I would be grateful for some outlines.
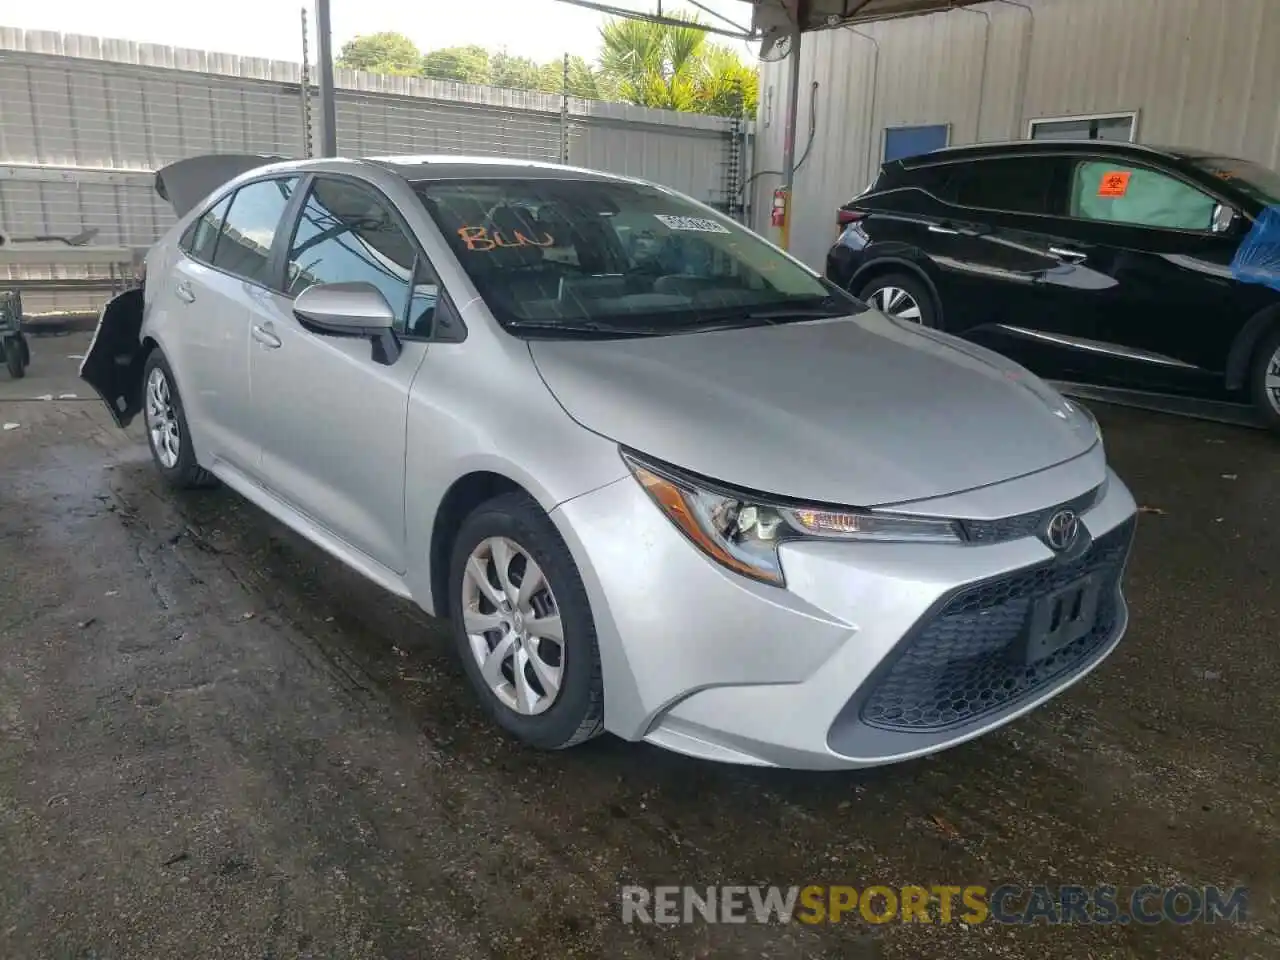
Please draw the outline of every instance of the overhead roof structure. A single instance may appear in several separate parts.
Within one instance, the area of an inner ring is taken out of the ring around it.
[[[761,40],[776,32],[788,32],[797,25],[802,33],[864,22],[935,13],[976,3],[982,0],[798,0],[743,0],[739,0],[743,13],[737,18],[727,17],[711,9],[701,0],[683,0],[684,4],[710,15],[710,20],[696,25],[709,32],[744,40]],[[672,0],[651,0],[646,0],[642,8],[620,6],[621,0],[557,0],[562,2],[629,19],[688,26],[686,6],[678,10],[672,8]]]

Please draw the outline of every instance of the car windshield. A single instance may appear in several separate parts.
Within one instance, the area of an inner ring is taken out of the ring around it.
[[[417,192],[490,309],[508,329],[547,335],[654,335],[728,326],[846,315],[864,309],[860,303],[790,260],[761,238],[733,222],[660,188],[617,181],[531,178],[432,181],[414,184]]]
[[[1194,157],[1189,160],[1193,165],[1222,180],[1264,205],[1280,205],[1280,173],[1255,162],[1224,157]]]

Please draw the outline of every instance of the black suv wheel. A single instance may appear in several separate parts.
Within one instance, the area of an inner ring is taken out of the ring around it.
[[[919,323],[924,326],[934,328],[938,327],[938,311],[931,292],[919,278],[903,273],[878,276],[864,286],[858,296],[875,309],[892,318],[907,322]]]

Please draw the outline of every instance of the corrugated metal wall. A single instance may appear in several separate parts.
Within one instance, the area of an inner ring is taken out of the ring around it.
[[[0,28],[0,228],[14,237],[73,233],[94,226],[99,244],[147,247],[173,221],[168,207],[153,195],[151,171],[180,158],[215,151],[305,156],[307,147],[300,65],[122,41]],[[491,155],[559,161],[567,137],[570,163],[651,179],[723,208],[736,192],[725,172],[739,164],[738,125],[726,119],[574,99],[568,102],[567,127],[562,127],[560,96],[401,77],[386,77],[340,70],[336,73],[339,153],[350,156],[426,153]],[[85,297],[58,294],[54,299],[26,298],[36,307],[80,306]]]
[[[952,144],[1025,137],[1030,119],[1137,110],[1139,141],[1210,148],[1280,167],[1280,3],[1275,0],[1025,0],[1025,5],[988,3],[933,15],[808,34],[803,40],[798,151],[806,149],[812,84],[817,81],[817,125],[811,153],[797,175],[792,236],[793,251],[812,266],[820,266],[834,234],[835,207],[866,186],[880,162],[886,126],[949,123]],[[755,169],[780,170],[787,81],[787,64],[763,64]],[[765,227],[771,191],[780,183],[778,176],[761,176],[754,184],[757,230]]]

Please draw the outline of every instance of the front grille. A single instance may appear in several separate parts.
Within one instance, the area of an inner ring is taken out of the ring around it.
[[[994,520],[967,520],[961,522],[969,541],[978,544],[992,544],[1039,534],[1045,527],[1052,516],[1061,510],[1068,509],[1079,515],[1094,505],[1099,498],[1103,488],[1099,486],[1083,495],[1053,507]]]
[[[1069,562],[1054,561],[962,590],[903,644],[883,674],[873,678],[860,710],[862,723],[885,730],[919,732],[943,729],[964,724],[1016,702],[1084,664],[1105,644],[1115,629],[1118,612],[1118,586],[1134,529],[1132,520],[1096,540],[1085,554]],[[1094,629],[1041,660],[1031,663],[1019,656],[1033,602],[1088,575],[1097,575],[1102,587]]]

